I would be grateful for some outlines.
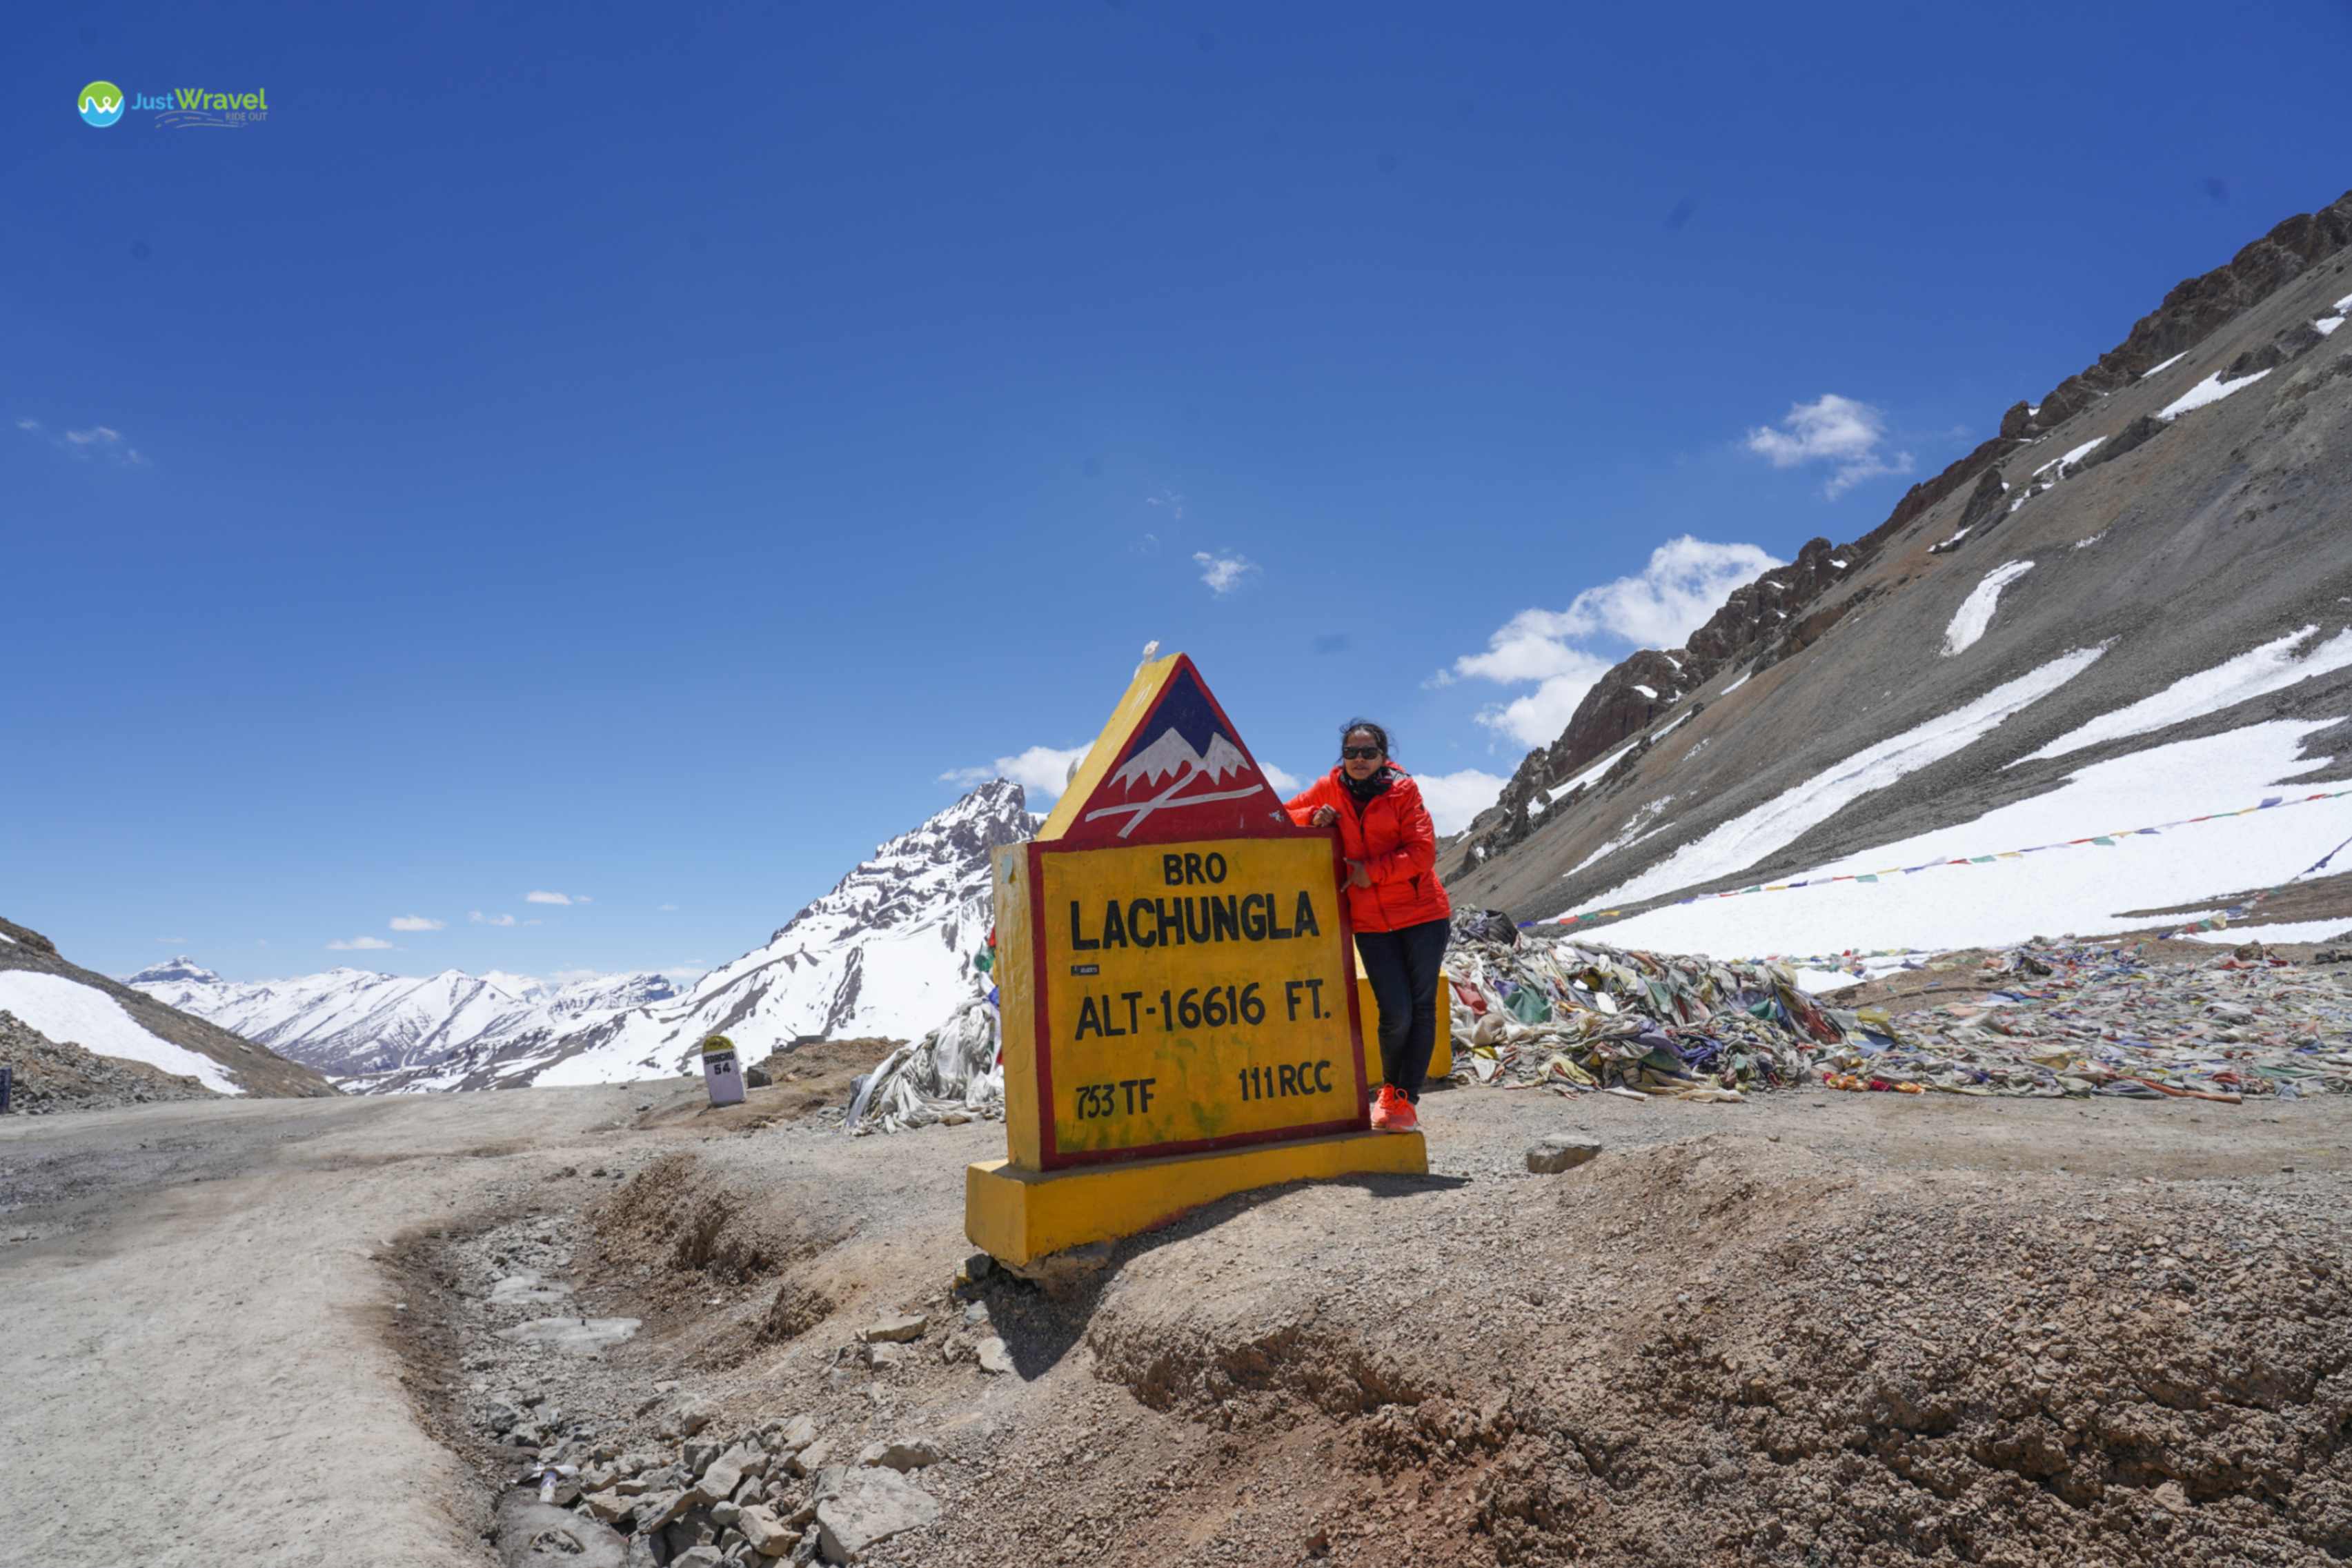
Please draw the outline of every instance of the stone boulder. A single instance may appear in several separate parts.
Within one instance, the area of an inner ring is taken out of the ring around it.
[[[541,1503],[532,1488],[516,1486],[500,1495],[495,1511],[494,1539],[502,1568],[538,1568],[559,1563],[567,1568],[625,1568],[628,1543],[624,1537],[597,1521],[551,1503]]]
[[[1528,1146],[1525,1155],[1526,1168],[1533,1174],[1559,1174],[1592,1160],[1602,1151],[1602,1145],[1599,1139],[1578,1134],[1552,1134],[1538,1139]]]
[[[815,1502],[821,1549],[826,1562],[855,1564],[877,1543],[899,1532],[934,1523],[940,1514],[939,1501],[894,1469],[876,1468],[856,1468],[829,1471],[821,1482]]]

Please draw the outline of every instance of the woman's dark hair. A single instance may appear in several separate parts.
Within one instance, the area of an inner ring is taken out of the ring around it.
[[[1384,727],[1370,719],[1359,717],[1350,721],[1342,727],[1340,737],[1343,752],[1349,736],[1359,731],[1368,732],[1381,748],[1382,759],[1387,761],[1391,753],[1390,737]]]

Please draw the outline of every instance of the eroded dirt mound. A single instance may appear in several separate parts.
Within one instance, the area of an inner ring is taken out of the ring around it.
[[[1298,1452],[1272,1490],[1333,1515],[1349,1561],[1633,1562],[1839,1563],[2322,1563],[2352,1557],[2352,1340],[2342,1220],[2334,1202],[2247,1195],[2219,1184],[2085,1183],[2046,1177],[2038,1191],[2000,1191],[1960,1175],[1895,1180],[1758,1139],[1715,1136],[1609,1156],[1570,1176],[1529,1180],[1506,1227],[1477,1226],[1487,1265],[1461,1270],[1441,1229],[1368,1230],[1359,1276],[1335,1281],[1311,1260],[1330,1237],[1255,1235],[1245,1257],[1223,1247],[1239,1230],[1286,1230],[1274,1206],[1195,1238],[1139,1246],[1096,1305],[1086,1338],[1100,1371],[1138,1400],[1228,1433],[1241,1464]],[[1214,1291],[1172,1291],[1173,1274],[1208,1264]],[[1262,1265],[1288,1245],[1310,1254],[1288,1277]],[[1301,1452],[1301,1434],[1319,1427],[1331,1441]]]
[[[608,1278],[628,1281],[631,1291],[649,1305],[678,1309],[675,1323],[681,1352],[704,1359],[740,1354],[746,1341],[774,1343],[793,1339],[833,1313],[840,1292],[828,1287],[829,1270],[810,1266],[848,1235],[853,1226],[841,1216],[810,1204],[778,1205],[711,1172],[692,1152],[677,1151],[652,1161],[590,1212],[599,1270]],[[722,1316],[700,1318],[691,1312],[714,1286],[764,1289],[768,1280],[781,1278],[771,1306],[754,1326]]]
[[[746,1196],[711,1179],[693,1154],[677,1151],[652,1161],[593,1211],[598,1244],[608,1257],[631,1259],[654,1266],[647,1291],[659,1297],[666,1279],[674,1290],[688,1287],[680,1276],[699,1275],[737,1283],[758,1278],[776,1267],[791,1249],[769,1216],[754,1217]]]

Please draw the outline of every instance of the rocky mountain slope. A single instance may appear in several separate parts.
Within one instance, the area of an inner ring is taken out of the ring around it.
[[[1870,849],[1979,821],[1998,840],[2027,805],[2088,781],[2113,810],[2197,800],[2196,779],[2211,783],[2206,811],[2256,803],[2231,798],[2288,778],[2316,791],[2331,779],[2352,704],[2352,333],[2335,335],[2352,305],[2352,194],[2282,224],[2218,269],[2183,282],[2097,362],[2001,415],[1999,434],[1907,494],[1882,524],[1843,547],[1815,538],[1791,562],[1738,590],[1682,649],[1637,653],[1593,686],[1556,743],[1527,756],[1496,805],[1450,844],[1444,866],[1459,901],[1504,906],[1523,919],[1655,904],[1787,877]],[[2130,825],[2093,817],[2084,835]]]
[[[214,1093],[294,1097],[333,1094],[336,1091],[320,1073],[228,1030],[63,958],[48,936],[0,918],[0,1009],[13,1014],[24,1030],[60,1045],[77,1045],[96,1056],[146,1064],[170,1077],[191,1077]]]

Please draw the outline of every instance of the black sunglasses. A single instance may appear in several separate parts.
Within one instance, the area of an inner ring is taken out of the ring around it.
[[[1357,759],[1377,759],[1382,756],[1381,748],[1376,746],[1352,747],[1343,746],[1341,752],[1343,758]]]

